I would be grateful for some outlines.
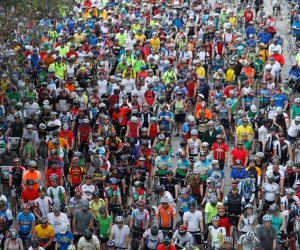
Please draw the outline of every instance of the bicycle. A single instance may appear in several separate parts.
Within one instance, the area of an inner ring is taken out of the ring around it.
[[[137,237],[135,238],[132,237],[132,239],[131,246],[132,250],[139,250],[141,244],[141,240],[143,235],[143,232],[139,231],[132,230],[132,235],[135,234],[137,234]]]

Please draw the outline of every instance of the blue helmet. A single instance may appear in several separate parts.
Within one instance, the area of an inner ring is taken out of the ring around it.
[[[297,206],[295,205],[291,205],[290,212],[291,216],[293,217],[298,216],[299,212],[299,210]]]

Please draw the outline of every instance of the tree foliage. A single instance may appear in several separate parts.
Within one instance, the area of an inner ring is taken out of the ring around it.
[[[31,28],[42,18],[48,17],[50,15],[52,19],[59,17],[63,17],[64,13],[63,9],[70,9],[74,1],[70,0],[50,0],[52,1],[44,0],[0,0],[0,42],[6,41],[8,39],[16,33],[20,33],[25,32],[29,33]]]

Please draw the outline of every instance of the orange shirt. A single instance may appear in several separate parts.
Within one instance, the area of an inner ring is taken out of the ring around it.
[[[161,205],[159,205],[156,211],[156,218],[157,216],[160,220],[160,225],[165,228],[168,228],[172,226],[172,222],[175,223],[175,221],[173,221],[173,217],[176,216],[176,210],[173,205],[169,204],[169,205],[166,209]]]
[[[195,117],[198,119],[200,118],[200,114],[203,110],[205,113],[205,117],[210,120],[212,119],[212,114],[210,110],[206,108],[205,110],[201,109],[197,110]]]
[[[70,91],[68,92],[73,93],[75,90],[75,85],[73,84],[66,83],[66,88]]]
[[[36,182],[40,182],[41,178],[41,174],[40,171],[36,170],[32,171],[30,170],[26,170],[28,171],[25,171],[22,178],[23,179],[23,183],[26,187],[27,186],[26,182],[28,179],[32,179]],[[38,189],[39,185],[39,183],[36,183],[33,185],[33,189],[36,190]]]
[[[70,147],[72,144],[72,139],[74,139],[74,135],[72,131],[70,130],[61,130],[59,133],[59,137],[65,140],[69,145]]]
[[[60,146],[64,148],[66,150],[69,144],[68,143],[65,139],[60,137],[59,140]],[[56,148],[53,144],[51,140],[48,142],[48,149],[56,149]]]
[[[50,64],[54,63],[55,60],[53,56],[52,55],[50,56],[47,55],[43,57],[42,60],[44,64],[48,67],[50,66]]]

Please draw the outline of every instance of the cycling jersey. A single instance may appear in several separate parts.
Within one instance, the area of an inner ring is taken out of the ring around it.
[[[161,242],[163,239],[163,233],[160,231],[157,236],[156,234],[155,236],[151,234],[151,229],[149,228],[144,232],[143,236],[145,240],[145,246],[146,246],[149,248],[147,249],[156,250],[157,247],[160,241]]]
[[[226,236],[226,229],[224,227],[220,227],[216,228],[213,226],[209,226],[208,229],[209,233],[211,237],[211,246],[216,249],[219,249],[221,247],[223,240],[224,236]]]
[[[20,232],[24,234],[30,233],[32,229],[33,224],[35,220],[34,214],[30,212],[26,214],[24,212],[20,212],[17,216],[17,220],[19,223],[19,232]]]
[[[169,204],[167,208],[165,208],[161,205],[160,205],[157,207],[155,216],[159,219],[159,225],[164,228],[171,228],[174,222],[173,219],[174,216],[176,216],[176,209],[173,205]]]
[[[65,194],[65,188],[61,186],[56,186],[58,187],[49,187],[47,190],[47,194],[52,200],[54,204],[60,204],[60,205],[64,204],[64,198],[63,194]]]
[[[74,238],[73,234],[69,231],[67,231],[66,234],[57,233],[55,236],[55,241],[57,242],[58,246],[58,250],[67,250],[68,246],[71,245],[71,241],[75,240],[74,239]]]
[[[22,176],[25,171],[25,168],[23,167],[15,168],[17,167],[14,167],[14,166],[9,169],[9,174],[12,175],[12,182],[14,187],[17,187],[21,185],[22,183]]]
[[[140,229],[146,229],[146,224],[149,219],[149,212],[145,209],[144,208],[141,212],[139,209],[135,209],[132,211],[131,218],[133,220],[133,224],[135,228]]]
[[[115,186],[114,189],[110,188],[111,187],[106,187],[104,190],[104,198],[107,198],[109,201],[109,205],[116,205],[118,204],[118,200],[121,195],[120,188],[117,186]]]

